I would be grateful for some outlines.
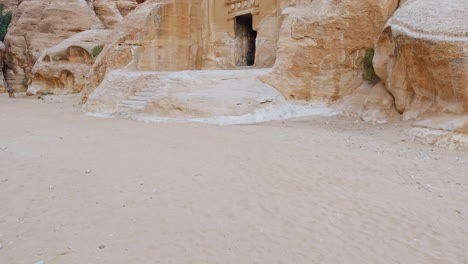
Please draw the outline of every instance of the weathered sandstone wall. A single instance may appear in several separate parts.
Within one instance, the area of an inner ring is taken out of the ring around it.
[[[44,50],[57,44],[63,40],[77,33],[93,28],[97,29],[105,28],[85,0],[24,0],[17,9],[15,13],[7,35],[5,39],[5,44],[7,49],[6,62],[6,82],[13,88],[18,91],[24,91],[31,80],[31,71],[36,61]]]
[[[5,40],[7,52],[5,60],[6,66],[6,72],[5,76],[8,84],[17,91],[24,91],[31,83],[33,77],[31,70],[43,51],[58,44],[62,41],[78,33],[91,29],[100,29],[111,28],[121,21],[124,15],[128,14],[138,4],[133,0],[23,0],[15,11],[12,22]]]
[[[448,1],[426,0],[407,1],[405,5],[399,9],[387,24],[378,42],[374,62],[377,74],[384,80],[387,88],[395,99],[396,107],[399,112],[403,114],[404,119],[414,118],[423,114],[436,113],[452,113],[457,114],[468,113],[468,2],[453,0]]]
[[[373,47],[387,20],[391,16],[398,6],[398,0],[383,0],[379,1],[369,0],[345,0],[339,1],[317,0],[312,1],[302,0],[297,2],[295,6],[284,9],[282,13],[285,17],[279,34],[277,58],[273,74],[263,78],[263,81],[274,86],[288,99],[305,100],[336,100],[350,94],[363,83],[361,76],[362,71],[361,58],[366,50]]]
[[[89,30],[74,35],[55,46],[45,50],[34,66],[31,72],[33,77],[32,82],[26,92],[31,95],[48,92],[49,93],[60,94],[79,93],[89,81],[89,71],[95,59],[93,51],[106,44],[112,31],[110,30]]]
[[[133,12],[126,16],[121,24],[113,30],[113,38],[104,50],[102,55],[93,66],[92,80],[84,93],[84,102],[88,96],[102,81],[109,70],[124,68],[133,71],[170,71],[212,69],[237,69],[236,40],[234,15],[252,12],[252,29],[257,31],[255,68],[272,67],[276,58],[276,42],[279,28],[278,5],[279,1],[275,0],[233,1],[229,2],[209,0],[170,0],[160,1],[150,0],[143,3]],[[236,8],[231,9],[234,3]]]

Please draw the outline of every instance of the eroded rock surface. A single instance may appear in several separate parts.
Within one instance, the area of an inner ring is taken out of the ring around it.
[[[282,13],[286,17],[283,23],[279,34],[277,58],[273,74],[262,80],[276,88],[287,98],[301,100],[314,100],[319,99],[336,100],[350,94],[364,82],[361,77],[362,69],[360,61],[365,51],[373,46],[387,20],[393,13],[398,5],[398,0],[364,0],[360,1],[352,0],[333,1],[320,0],[316,1],[298,1],[295,7],[286,8]]]
[[[190,19],[183,19],[184,11],[186,15],[189,7],[186,3],[179,2],[175,4],[170,1],[160,2],[150,1],[139,6],[125,18],[124,22],[113,30],[111,39],[96,62],[93,66],[90,82],[83,93],[84,101],[103,80],[109,70],[125,68],[134,71],[168,71],[189,70],[198,69],[195,57],[191,56],[192,50],[197,48],[190,30]]]
[[[103,29],[104,25],[98,18],[92,9],[85,0],[24,0],[17,9],[15,13],[7,35],[5,39],[5,44],[7,49],[6,62],[6,80],[9,85],[19,91],[24,91],[30,83],[31,77],[31,71],[35,63],[44,50],[56,45],[62,41],[77,33],[92,29]]]
[[[92,29],[111,29],[123,19],[123,17],[133,10],[138,4],[133,0],[24,0],[17,3],[21,3],[15,11],[12,22],[5,40],[5,44],[7,48],[6,61],[6,80],[11,87],[18,91],[24,91],[31,84],[32,76],[32,68],[43,51],[58,44],[62,41],[78,33]]]
[[[118,23],[122,21],[123,17],[124,17],[134,9],[137,7],[137,3],[133,0],[94,0],[93,4],[93,8],[95,13],[107,29],[111,29],[115,27]]]
[[[468,2],[455,0],[448,1],[428,0],[419,0],[417,1],[408,1],[399,9],[388,23],[377,43],[376,55],[374,61],[377,74],[383,79],[388,89],[395,99],[396,107],[405,119],[415,118],[423,114],[434,113],[443,113],[468,114]]]
[[[32,71],[32,82],[27,91],[29,95],[41,93],[67,94],[72,93],[79,93],[89,81],[89,72],[97,54],[92,54],[94,49],[98,49],[107,43],[112,31],[110,30],[89,30],[74,35],[55,46],[44,51],[36,63]]]

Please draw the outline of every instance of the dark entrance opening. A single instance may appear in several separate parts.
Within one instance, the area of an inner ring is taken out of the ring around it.
[[[255,61],[256,43],[257,32],[253,30],[252,14],[248,14],[235,17],[235,24],[236,46],[236,66],[249,66],[254,65]]]

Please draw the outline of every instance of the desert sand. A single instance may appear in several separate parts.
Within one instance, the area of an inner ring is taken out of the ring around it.
[[[426,263],[468,263],[468,153],[443,149],[412,142],[401,135],[406,123],[371,125],[352,118],[334,117],[309,117],[255,124],[223,126],[195,123],[148,123],[86,116],[71,102],[47,103],[36,98],[8,99],[5,94],[0,97],[0,264],[33,264],[43,260],[45,264],[111,263],[116,264],[139,263],[234,263]]]

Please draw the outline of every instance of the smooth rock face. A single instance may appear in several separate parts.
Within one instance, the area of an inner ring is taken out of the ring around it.
[[[320,0],[308,1],[304,0],[297,3],[295,7],[286,8],[282,13],[286,17],[283,23],[279,34],[277,58],[273,74],[261,80],[278,89],[286,98],[300,100],[314,100],[318,99],[331,100],[336,100],[350,94],[364,82],[361,77],[362,69],[360,60],[366,50],[373,46],[387,20],[393,13],[398,5],[398,0],[360,0],[350,0],[334,1]]]
[[[92,93],[84,107],[87,112],[116,115],[138,114],[162,117],[183,118],[229,116],[239,116],[253,113],[257,110],[274,105],[281,105],[286,102],[279,92],[272,87],[262,83],[257,79],[258,75],[266,74],[268,70],[201,71],[159,72],[129,72],[118,70],[110,71],[99,87]]]
[[[443,113],[468,114],[468,1],[458,0],[443,1],[433,0],[421,0],[413,1],[409,0],[399,9],[387,24],[376,46],[376,55],[373,60],[377,74],[384,80],[387,88],[395,99],[396,107],[399,112],[403,114],[404,119],[416,118],[422,114]]]
[[[56,94],[60,94],[79,93],[89,81],[89,74],[90,68],[94,61],[91,55],[93,48],[106,44],[111,34],[112,30],[89,30],[74,35],[55,46],[45,50],[36,63],[32,71],[32,82],[27,91],[27,94],[31,95],[48,92]]]

